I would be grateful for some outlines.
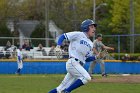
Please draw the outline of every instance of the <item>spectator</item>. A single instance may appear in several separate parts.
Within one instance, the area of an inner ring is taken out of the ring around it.
[[[37,51],[44,51],[42,44],[39,44],[38,47]]]
[[[138,56],[137,60],[140,61],[140,56]]]
[[[54,56],[55,54],[55,45],[53,43],[49,52],[49,56]]]
[[[3,58],[4,56],[3,50],[0,50],[0,58]]]
[[[39,44],[38,47],[37,51],[42,51],[43,56],[47,56],[47,54],[45,50],[46,49],[44,49],[42,44]]]
[[[132,61],[136,60],[136,57],[131,55],[130,56],[129,60]]]
[[[126,61],[130,60],[130,55],[126,54],[122,57],[122,61]]]
[[[18,48],[16,49],[20,48],[20,43],[18,41],[15,46]]]
[[[69,42],[65,40],[62,46],[62,50],[64,50],[64,52],[68,52],[68,50]]]
[[[11,49],[11,45],[10,41],[7,41],[7,43],[4,49],[6,52],[5,57],[8,58],[11,56],[11,52],[10,54]]]
[[[33,47],[29,45],[31,44],[27,41],[26,40],[22,46],[22,49],[24,49],[28,51],[31,51],[29,50],[34,48]]]
[[[33,49],[33,47],[29,45],[31,44],[28,43],[25,49],[25,50],[30,51],[30,49]]]
[[[69,57],[68,52],[69,41],[65,40],[61,48],[62,48],[63,56],[63,58],[68,58]]]
[[[6,52],[11,46],[11,45],[10,41],[7,41],[7,43],[4,49]]]
[[[26,49],[26,48],[29,43],[29,42],[25,40],[23,46],[22,44],[22,49]]]

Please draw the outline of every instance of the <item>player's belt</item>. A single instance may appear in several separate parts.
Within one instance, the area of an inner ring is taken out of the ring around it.
[[[76,58],[72,57],[69,58],[74,58],[76,62],[77,60],[82,67],[84,64],[83,62]]]

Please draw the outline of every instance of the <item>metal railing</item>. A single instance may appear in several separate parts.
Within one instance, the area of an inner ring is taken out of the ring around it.
[[[140,37],[140,34],[135,34],[131,35],[127,34],[129,35],[103,35],[103,43],[108,46],[111,46],[115,48],[115,52],[114,50],[113,53],[117,53],[119,54],[118,59],[122,59],[120,57],[120,53],[131,53],[131,41],[130,43],[131,37],[134,37],[134,44],[136,44],[132,46],[134,46],[134,53],[140,53],[140,47],[139,49],[140,39],[139,41]],[[41,43],[45,48],[45,43],[47,39],[50,45],[49,47],[51,47],[51,44],[56,43],[56,39],[48,38],[23,38],[23,40],[29,40],[30,45],[34,46],[32,47],[36,47]],[[17,37],[0,37],[0,46],[5,46],[8,40],[9,41],[11,42],[11,46],[12,45],[18,46],[19,42],[19,39],[21,38]]]

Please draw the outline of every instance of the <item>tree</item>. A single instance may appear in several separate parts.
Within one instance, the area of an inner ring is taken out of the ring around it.
[[[9,29],[7,27],[5,22],[1,23],[0,24],[0,37],[12,37],[13,36]],[[7,40],[11,41],[11,39],[0,39],[0,44],[1,46],[5,46],[7,41],[9,41]]]
[[[110,12],[111,12],[112,16],[110,24],[109,24],[112,29],[112,32],[116,34],[128,34],[129,33],[130,21],[130,15],[129,17],[130,13],[130,11],[129,4],[130,6],[129,2],[130,4],[129,0],[113,0],[112,9]]]
[[[20,14],[21,14],[20,18],[22,19],[31,20],[44,20],[45,18],[44,19],[45,15],[45,0],[24,0],[19,7]]]
[[[139,12],[140,6],[140,0],[134,0],[134,15],[135,29],[135,34],[140,34],[140,30],[139,32],[140,26],[140,15],[139,17],[140,13],[140,10]]]
[[[140,30],[139,32],[140,28],[140,15],[139,17],[140,13],[140,10],[139,12],[140,6],[140,1],[138,0],[134,0],[134,15],[135,29],[135,34],[140,34]],[[140,46],[140,36],[136,36],[135,39],[135,52],[139,53],[140,51],[139,44]]]

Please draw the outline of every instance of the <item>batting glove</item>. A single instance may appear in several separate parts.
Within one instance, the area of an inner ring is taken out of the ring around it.
[[[61,52],[61,49],[59,45],[57,45],[55,49],[56,52]]]

